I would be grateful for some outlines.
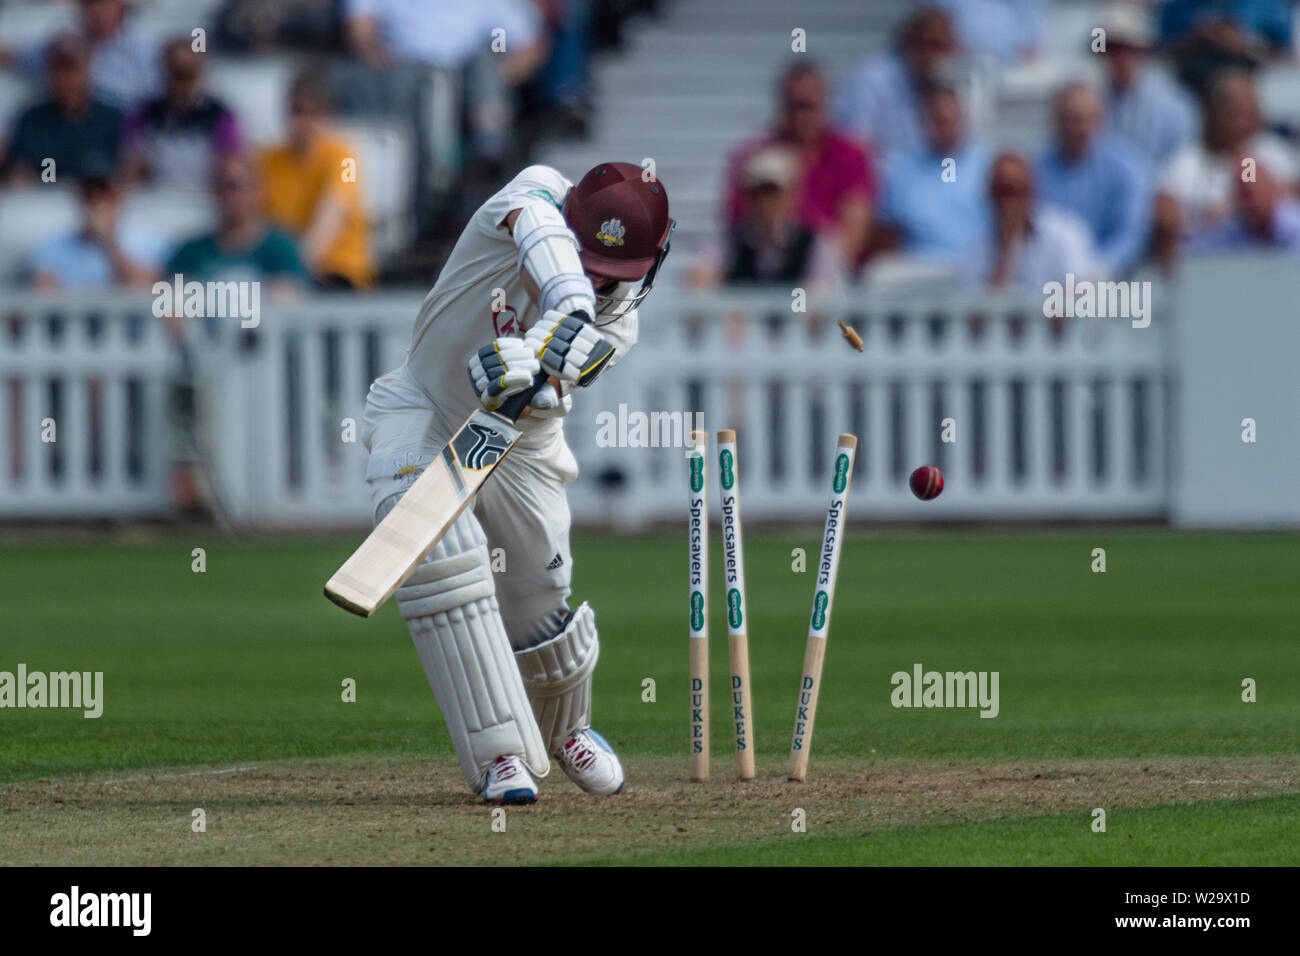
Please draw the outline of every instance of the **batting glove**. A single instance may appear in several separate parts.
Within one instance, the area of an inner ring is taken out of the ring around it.
[[[607,364],[614,353],[613,345],[590,324],[590,317],[581,312],[566,314],[556,310],[548,310],[527,332],[524,340],[541,362],[541,367],[561,382],[571,385],[584,386],[590,385]]]
[[[495,410],[511,396],[527,389],[541,368],[535,349],[522,339],[515,337],[500,337],[477,351],[468,361],[468,372],[472,385],[484,407],[489,410]]]

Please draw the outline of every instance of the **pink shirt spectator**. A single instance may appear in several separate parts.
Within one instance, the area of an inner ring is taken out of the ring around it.
[[[835,229],[841,205],[847,200],[860,200],[871,204],[877,189],[875,172],[865,151],[852,140],[829,131],[823,139],[821,147],[810,162],[805,161],[797,188],[796,210],[800,222],[818,233]],[[761,150],[780,142],[775,136],[767,135],[740,147],[732,156],[727,169],[725,210],[726,224],[732,227],[742,216],[744,194],[742,173],[749,159]]]

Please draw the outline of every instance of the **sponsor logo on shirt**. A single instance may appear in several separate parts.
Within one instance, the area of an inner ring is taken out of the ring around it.
[[[539,188],[527,190],[527,195],[534,196],[546,201],[557,209],[560,209],[561,205],[554,195],[547,190]]]
[[[512,306],[506,305],[500,309],[493,308],[492,320],[495,333],[497,337],[508,336],[517,336],[523,334],[519,323],[517,312]]]

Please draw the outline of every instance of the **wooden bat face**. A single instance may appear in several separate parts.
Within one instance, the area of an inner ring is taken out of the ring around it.
[[[503,416],[479,410],[473,414],[360,546],[327,582],[324,595],[344,609],[367,618],[387,600],[435,546],[519,439],[521,431]]]

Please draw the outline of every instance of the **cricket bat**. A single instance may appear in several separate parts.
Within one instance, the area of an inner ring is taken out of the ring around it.
[[[325,585],[324,595],[341,608],[363,617],[371,616],[429,554],[515,445],[521,434],[515,422],[548,378],[543,370],[528,389],[508,399],[497,411],[479,410],[473,413],[391,510]]]

